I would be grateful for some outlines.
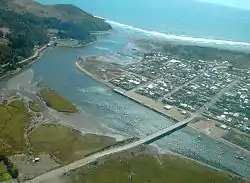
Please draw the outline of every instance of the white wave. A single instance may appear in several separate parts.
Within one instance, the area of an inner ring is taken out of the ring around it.
[[[96,46],[95,47],[96,49],[108,51],[109,49],[104,47]]]
[[[112,94],[107,91],[110,91],[106,88],[95,86],[91,87],[88,89],[91,93],[93,93],[105,95],[110,95]]]
[[[119,44],[120,42],[112,40],[104,40],[108,43]]]
[[[105,18],[98,16],[95,15],[94,17],[97,18],[107,20]]]
[[[160,32],[152,31],[150,31],[134,27],[130,25],[123,24],[118,22],[109,20],[102,17],[96,16],[94,17],[100,18],[106,20],[106,22],[117,28],[121,28],[133,31],[133,32],[130,33],[142,33],[149,36],[153,36],[158,38],[162,38],[167,40],[178,41],[182,41],[192,43],[208,44],[223,45],[233,46],[246,47],[250,47],[250,43],[244,42],[235,41],[223,40],[213,39],[201,38],[185,36],[181,36],[168,34]]]
[[[86,93],[88,91],[86,89],[82,88],[78,88],[77,91],[82,93]]]
[[[250,45],[250,43],[243,42],[239,42],[224,40],[211,39],[201,38],[192,37],[184,36],[180,36],[168,34],[163,33],[154,31],[150,31],[138,28],[136,28],[130,25],[123,24],[118,22],[107,20],[106,20],[108,23],[114,26],[126,29],[130,29],[130,30],[139,32],[154,36],[160,38],[164,38],[170,40],[174,40],[191,42],[200,43],[211,44],[227,45],[236,46],[240,46],[249,47]]]

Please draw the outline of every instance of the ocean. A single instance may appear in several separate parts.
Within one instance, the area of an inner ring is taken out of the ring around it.
[[[239,44],[242,46],[249,46],[250,40],[249,31],[250,33],[250,10],[242,9],[244,0],[238,0],[236,8],[228,6],[209,3],[204,0],[141,0],[107,0],[103,1],[97,0],[87,0],[83,1],[79,0],[38,0],[38,1],[46,4],[65,3],[71,3],[78,6],[84,10],[93,14],[93,15],[105,18],[113,26],[121,31],[125,31],[130,34],[135,33],[145,34],[148,36],[175,39],[181,39],[191,41],[196,41],[208,43],[227,44]],[[193,38],[200,38],[198,39],[191,39]],[[233,43],[235,42],[242,42],[240,43]]]

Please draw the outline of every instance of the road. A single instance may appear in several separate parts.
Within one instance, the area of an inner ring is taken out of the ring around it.
[[[33,59],[37,57],[41,51],[45,49],[49,44],[47,44],[45,45],[39,49],[37,50],[36,51],[34,55],[30,57],[19,62],[17,63],[21,64]]]
[[[215,101],[218,101],[224,93],[234,86],[235,85],[236,85],[239,80],[239,78],[236,78],[235,80],[231,82],[228,86],[220,90],[220,92],[215,95],[210,101],[197,111],[197,112],[202,113],[207,110],[217,102]]]
[[[70,171],[81,167],[87,164],[95,161],[99,159],[100,158],[113,154],[133,148],[143,144],[148,144],[160,139],[169,134],[172,133],[177,130],[184,127],[197,116],[195,115],[194,115],[189,118],[181,122],[175,124],[143,138],[139,140],[123,146],[119,147],[115,147],[115,148],[100,152],[94,154],[82,159],[69,164],[51,171],[43,174],[31,180],[24,182],[27,183],[38,183],[58,177]]]
[[[33,53],[35,54],[30,57],[19,62],[17,63],[20,64],[21,64],[31,60],[32,59],[36,58],[42,50],[43,50],[50,44],[47,44],[45,45],[39,49],[35,51],[37,52]],[[9,65],[9,63],[3,65],[1,65],[0,68],[3,68]]]
[[[178,87],[177,87],[173,90],[161,98],[157,100],[163,101],[162,100],[162,99],[167,98],[174,94],[176,92],[192,83],[196,81],[199,77],[204,75],[204,74],[209,72],[209,69],[208,69],[203,72],[197,75],[196,77],[182,85]],[[214,69],[225,69],[228,67],[222,66],[218,66],[214,67]]]

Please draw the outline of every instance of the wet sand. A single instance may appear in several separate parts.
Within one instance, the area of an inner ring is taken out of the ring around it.
[[[103,125],[100,124],[94,117],[87,114],[82,110],[77,113],[73,114],[66,114],[58,112],[50,108],[47,108],[49,112],[49,114],[54,117],[50,119],[53,124],[54,122],[79,130],[83,133],[92,133],[92,134],[108,136],[115,138],[118,141],[124,140],[125,137],[120,135],[116,133],[112,130]],[[32,94],[36,94],[39,89],[33,79],[34,79],[34,72],[31,68],[15,76],[8,80],[7,84],[5,89],[10,90],[24,90]],[[60,119],[55,121],[51,119]]]

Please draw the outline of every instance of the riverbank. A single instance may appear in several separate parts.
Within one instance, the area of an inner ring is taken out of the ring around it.
[[[218,183],[232,183],[249,182],[246,180],[241,180],[241,178],[233,176],[221,171],[211,169],[197,163],[182,158],[167,154],[163,155],[159,155],[155,149],[151,147],[142,145],[139,147],[133,148],[128,150],[107,156],[88,163],[81,167],[70,171],[67,173],[58,177],[45,181],[45,183],[54,182],[75,183],[96,182],[100,183],[109,182],[132,182],[136,183],[149,182],[160,183],[168,181],[172,182],[191,183],[208,183],[212,181]]]
[[[11,157],[12,160],[16,165],[22,174],[22,178],[26,180],[39,175],[39,174],[44,173],[76,160],[87,157],[93,154],[111,149],[115,147],[118,147],[137,139],[129,139],[124,141],[118,142],[114,139],[110,137],[86,133],[87,134],[83,134],[78,130],[77,130],[64,126],[58,124],[48,123],[46,124],[42,124],[36,127],[36,128],[29,132],[28,137],[32,152],[33,153],[28,155],[27,153],[16,155]],[[139,146],[133,149],[137,151],[125,151],[126,157],[134,156],[137,159],[137,157],[133,154],[139,153],[146,157],[144,163],[150,163],[152,158],[159,156],[157,150],[149,150],[154,153],[145,153],[145,149],[156,149],[149,146]],[[181,170],[184,172],[189,172],[189,166],[194,163],[187,162],[186,166]],[[20,102],[16,102],[10,105],[12,106],[22,108],[26,108],[22,105],[20,106]],[[171,156],[166,154],[164,155],[160,155],[160,157],[167,156],[171,159],[178,158],[175,156]],[[31,163],[33,159],[39,157],[39,162],[35,162],[35,166]],[[138,162],[138,164],[132,165],[135,167],[143,165],[143,162]],[[99,164],[93,162],[95,166],[92,168],[100,168]],[[116,157],[121,156],[120,154],[115,154],[110,157]],[[182,166],[177,165],[176,169],[177,168],[182,168]],[[103,163],[106,158],[103,160],[97,160],[98,162],[103,161]],[[197,163],[197,168],[202,166]],[[226,174],[221,172],[220,172],[217,174]],[[174,179],[177,177],[173,176],[172,178]],[[203,167],[204,171],[208,168],[204,168]]]
[[[110,83],[94,75],[86,70],[82,67],[81,66],[79,62],[76,62],[75,64],[77,69],[91,77],[97,81],[100,82],[104,84],[110,88],[115,92],[128,98],[160,114],[176,122],[181,121],[188,117],[188,116],[181,114],[181,111],[177,108],[175,108],[175,107],[169,110],[164,109],[164,107],[165,105],[158,103],[153,100],[146,97],[140,95],[134,92],[127,91],[119,88],[119,89]]]
[[[20,173],[20,179],[24,179],[27,180],[52,169],[82,158],[90,154],[121,142],[116,141],[116,139],[108,136],[89,133],[84,133],[80,130],[56,122],[44,115],[41,109],[33,111],[31,106],[28,104],[32,101],[36,107],[40,106],[28,97],[16,92],[10,92],[4,91],[0,96],[3,96],[4,101],[0,101],[0,112],[1,116],[0,125],[1,128],[0,141],[2,145],[0,148],[0,153],[3,155],[7,155],[17,168]],[[35,158],[40,159],[35,163],[33,162]]]
[[[90,33],[90,34],[95,35],[104,35],[109,34],[113,32],[112,28],[111,30],[105,31],[95,31]]]
[[[79,112],[77,108],[66,99],[63,97],[56,91],[52,89],[48,88],[45,88],[41,90],[38,95],[46,104],[49,108],[51,108],[59,112],[62,112],[67,114],[71,114]]]
[[[26,62],[30,62],[26,65],[25,65],[21,68],[19,68],[13,71],[10,71],[6,73],[2,76],[0,78],[0,82],[3,79],[8,78],[6,77],[11,76],[19,73],[23,71],[22,70],[26,68],[32,64],[43,55],[43,54],[46,50],[46,48],[50,46],[50,43],[49,43],[45,45],[39,49],[35,51],[35,54],[30,57],[19,62],[16,64],[26,64]]]
[[[183,111],[176,107],[171,106],[173,107],[171,109],[167,110],[163,107],[166,107],[161,103],[155,101],[149,98],[140,95],[134,92],[124,90],[116,87],[101,78],[98,77],[89,72],[81,66],[81,62],[76,62],[75,64],[77,69],[82,72],[99,82],[102,83],[110,88],[115,92],[125,97],[129,98],[129,99],[154,111],[173,121],[177,122],[182,121],[187,118],[190,114],[184,114],[182,113]],[[205,129],[205,125],[197,126],[198,123],[202,123],[206,118],[199,116],[196,120],[192,120],[196,123],[189,123],[188,126],[192,129],[209,137],[215,139],[215,140],[228,145],[231,147],[236,148],[246,153],[250,154],[250,152],[247,150],[222,138],[222,136],[230,132],[227,130],[228,131],[223,130],[216,126],[216,122],[215,124],[214,122],[213,129],[211,127]],[[209,119],[207,122],[210,123]]]

